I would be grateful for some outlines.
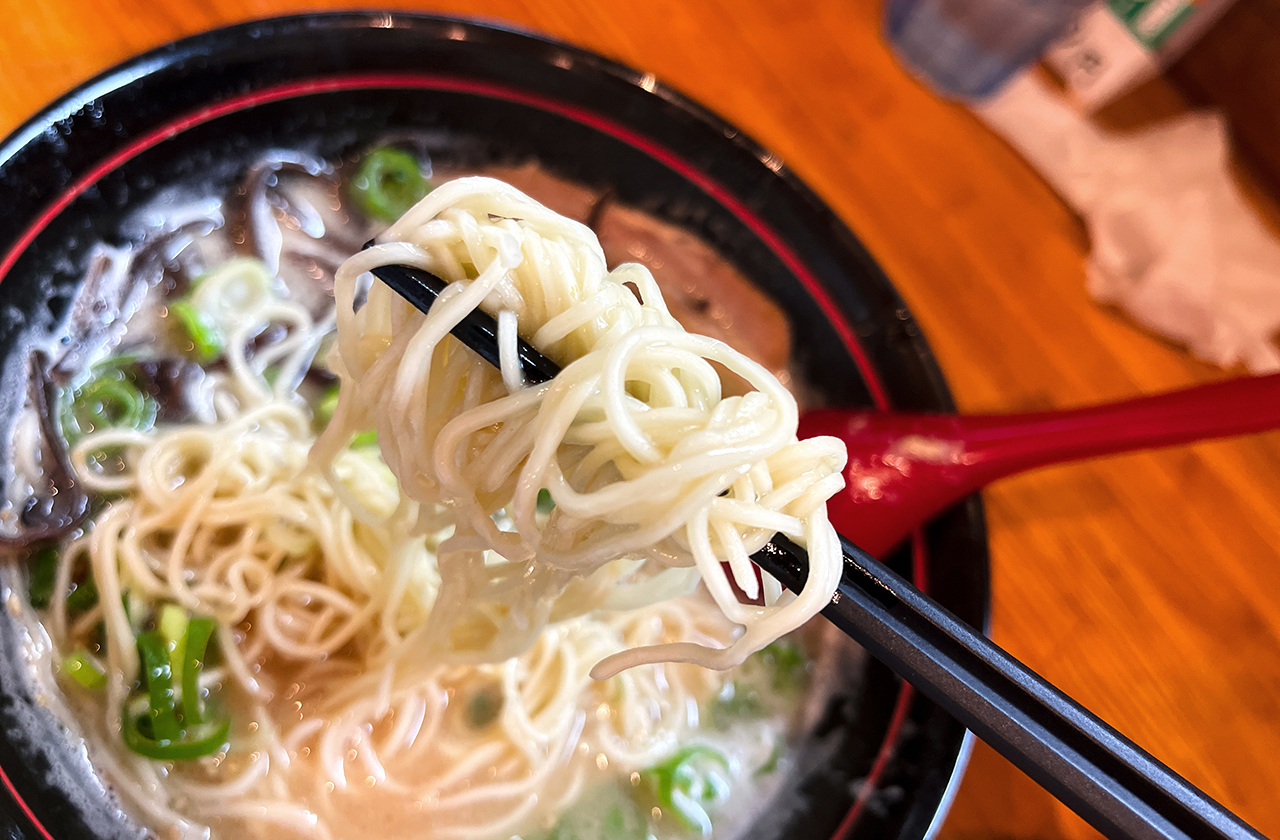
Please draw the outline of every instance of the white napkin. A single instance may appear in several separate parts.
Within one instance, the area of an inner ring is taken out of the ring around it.
[[[1186,346],[1200,358],[1226,367],[1242,361],[1254,374],[1280,370],[1280,354],[1272,338],[1280,327],[1280,244],[1244,199],[1229,170],[1225,124],[1218,113],[1193,113],[1132,134],[1107,133],[1076,112],[1034,72],[1026,72],[1008,84],[997,96],[973,110],[1020,151],[1086,221],[1093,247],[1087,263],[1088,288],[1094,299],[1119,306],[1139,323]]]

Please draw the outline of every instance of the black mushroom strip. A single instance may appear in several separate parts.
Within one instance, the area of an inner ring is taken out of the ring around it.
[[[292,295],[317,315],[331,306],[332,280],[338,266],[367,239],[363,231],[349,232],[350,220],[340,208],[340,182],[331,164],[310,154],[288,151],[273,151],[251,165],[225,201],[228,230],[231,241],[240,252],[260,259],[271,274],[280,276]]]
[[[156,423],[172,423],[188,421],[199,415],[199,389],[205,378],[205,371],[201,366],[192,361],[176,357],[162,357],[151,359],[139,359],[132,364],[132,372],[137,386],[141,392],[154,398],[157,406]]]
[[[135,250],[131,269],[145,287],[160,285],[162,294],[167,297],[185,291],[192,277],[198,275],[202,269],[198,249],[191,247],[197,239],[206,235],[220,223],[216,218],[199,217],[188,221],[178,226],[146,238]]]
[[[208,229],[211,220],[199,219],[149,237],[130,252],[102,249],[91,255],[89,267],[68,316],[63,352],[50,369],[48,374],[56,385],[64,387],[107,349],[120,346],[128,325],[130,343],[152,344],[155,336],[142,319],[131,318],[135,313],[146,315],[142,304],[151,290],[160,287],[158,294],[167,295],[181,289],[194,267],[188,253],[193,237]]]
[[[60,385],[64,385],[105,347],[118,341],[125,327],[119,316],[122,310],[127,309],[144,288],[137,274],[131,271],[131,261],[127,254],[106,250],[93,253],[83,282],[69,313],[64,352],[47,374]],[[40,376],[46,375],[42,367]],[[31,382],[37,381],[33,373]]]
[[[54,384],[48,373],[48,360],[43,352],[35,351],[29,355],[28,400],[38,419],[41,475],[33,478],[41,486],[35,486],[29,499],[22,503],[17,518],[17,528],[8,533],[0,532],[0,548],[25,549],[41,543],[63,539],[82,524],[89,511],[89,498],[77,479],[54,416],[57,399]]]
[[[248,167],[243,178],[231,191],[225,203],[228,230],[232,241],[239,250],[262,260],[273,274],[278,272],[283,244],[283,237],[280,227],[281,221],[288,221],[299,230],[315,238],[323,234],[323,224],[317,211],[309,202],[295,202],[280,189],[280,176],[284,173],[297,173],[318,178],[332,176],[333,169],[326,161],[305,153],[279,150],[271,152]]]

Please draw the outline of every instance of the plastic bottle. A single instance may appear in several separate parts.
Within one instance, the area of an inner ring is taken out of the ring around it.
[[[973,101],[983,99],[995,93],[1016,71],[1036,60],[1050,43],[1066,31],[1082,10],[1094,0],[888,0],[886,7],[886,34],[904,64],[944,97]]]

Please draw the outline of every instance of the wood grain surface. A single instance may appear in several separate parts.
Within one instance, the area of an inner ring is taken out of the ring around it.
[[[1089,246],[1079,221],[1016,154],[964,109],[933,97],[900,69],[880,38],[877,0],[446,0],[413,8],[494,18],[573,42],[653,73],[747,130],[805,179],[861,237],[914,309],[964,411],[1012,411],[1072,406],[1173,388],[1226,375],[1093,304],[1085,293],[1082,259]],[[1273,434],[1048,469],[997,484],[986,493],[994,571],[994,639],[1268,835],[1280,833],[1280,436]],[[326,6],[303,0],[0,0],[0,130],[7,132],[57,94],[136,52],[203,29],[254,17]],[[943,835],[951,840],[1083,838],[1097,835],[991,751],[979,745]],[[1158,83],[1147,91],[1158,115],[1182,108],[1177,93]]]

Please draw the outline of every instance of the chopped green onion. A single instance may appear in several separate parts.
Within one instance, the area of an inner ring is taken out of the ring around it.
[[[132,380],[136,365],[139,360],[138,356],[133,354],[121,354],[106,357],[94,363],[91,368],[91,372],[96,376],[101,376],[109,374],[116,374]]]
[[[230,727],[229,719],[200,724],[188,730],[177,740],[168,740],[151,737],[144,732],[146,715],[126,715],[122,729],[122,735],[127,747],[132,751],[147,758],[164,761],[191,760],[215,753],[227,743]]]
[[[639,804],[615,784],[608,784],[589,792],[560,818],[545,840],[646,840],[650,835],[644,813]]]
[[[179,739],[181,732],[177,718],[168,645],[162,635],[155,631],[147,631],[138,636],[138,645],[149,706],[147,717],[149,728],[156,742],[173,742]]]
[[[483,729],[496,720],[501,711],[503,703],[503,696],[494,688],[484,688],[475,692],[471,697],[467,705],[467,716],[469,725],[474,729]]]
[[[669,813],[685,828],[707,838],[712,832],[711,815],[728,800],[730,793],[730,765],[728,759],[716,749],[703,745],[695,745],[682,749],[666,761],[643,772],[641,778],[647,778],[651,790],[664,813]]]
[[[775,734],[773,746],[769,758],[754,772],[753,777],[758,778],[774,773],[778,768],[783,752],[783,748],[784,742],[783,738]]]
[[[207,364],[221,356],[225,348],[225,341],[220,329],[211,319],[207,317],[189,300],[184,299],[169,304],[169,313],[176,318],[192,345],[192,353],[194,360],[200,364]]]
[[[726,682],[710,704],[709,715],[712,722],[720,728],[727,728],[735,718],[757,718],[776,713],[787,707],[803,688],[808,678],[809,661],[802,647],[793,639],[781,639],[772,643],[750,658],[736,672],[734,678]]]
[[[126,618],[134,632],[139,633],[149,618],[150,610],[148,603],[142,596],[135,594],[131,589],[124,589],[121,594],[121,602]]]
[[[418,160],[412,155],[400,149],[384,146],[369,152],[362,160],[351,182],[350,190],[352,198],[366,216],[389,223],[395,221],[429,192],[430,187],[423,175]]]
[[[172,684],[178,686],[183,684],[183,663],[185,655],[188,627],[190,619],[186,611],[176,604],[165,604],[161,608],[157,622],[157,629],[165,643],[169,658]]]
[[[65,657],[62,663],[62,669],[67,675],[82,687],[92,690],[99,690],[105,687],[107,682],[104,670],[85,650],[81,649]]]
[[[184,650],[184,660],[182,674],[182,701],[183,721],[186,726],[198,726],[206,723],[199,691],[199,677],[204,665],[207,646],[215,628],[214,620],[207,618],[192,618],[187,626]]]
[[[127,746],[140,755],[159,760],[184,760],[202,757],[218,750],[226,743],[230,728],[230,719],[207,720],[199,693],[199,675],[203,667],[207,645],[215,627],[213,620],[206,618],[189,618],[178,608],[168,604],[162,611],[158,622],[163,629],[141,633],[138,639],[147,693],[126,703],[122,736]],[[182,685],[181,715],[179,719],[173,688],[170,640],[180,637]]]
[[[318,429],[322,429],[330,423],[336,411],[339,399],[339,393],[340,389],[338,384],[334,384],[326,391],[315,406],[315,418]]]
[[[711,707],[711,718],[716,725],[724,728],[733,718],[756,717],[763,716],[766,712],[765,704],[757,688],[747,681],[734,679],[726,682],[716,697]]]
[[[377,446],[378,440],[376,431],[372,430],[362,432],[358,433],[354,436],[350,445],[353,448],[367,448]]]
[[[771,674],[771,684],[774,691],[782,693],[793,692],[800,688],[807,679],[809,662],[800,646],[792,640],[780,639],[764,647],[759,654],[760,659]]]
[[[189,616],[183,608],[175,604],[166,603],[161,608],[157,622],[157,629],[169,644],[176,644],[184,640],[185,635],[189,621]]]
[[[230,730],[230,719],[209,720],[201,702],[199,680],[206,656],[206,649],[216,625],[210,618],[190,618],[180,607],[170,604],[163,607],[157,621],[160,630],[140,633],[137,644],[141,653],[146,694],[136,696],[125,704],[122,737],[131,750],[146,757],[161,760],[184,760],[198,758],[215,752],[225,744]],[[180,715],[174,692],[174,650],[179,660],[181,687]]]
[[[74,614],[86,612],[98,604],[99,596],[95,581],[92,577],[88,577],[82,582],[76,585],[67,596],[66,605],[69,611]]]
[[[248,257],[240,257],[228,261],[194,279],[189,293],[176,304],[175,318],[188,320],[193,328],[187,330],[195,352],[202,343],[214,358],[223,354],[227,335],[246,322],[247,318],[260,316],[263,305],[278,296],[274,277],[261,260]],[[190,306],[190,311],[184,313],[183,308]]]
[[[555,507],[555,503],[548,488],[541,488],[538,493],[536,505],[537,514],[549,515]]]
[[[56,546],[46,546],[35,551],[30,560],[29,569],[29,584],[28,593],[31,606],[36,609],[46,609],[52,600],[58,568],[59,554]]]
[[[73,391],[63,415],[63,434],[71,443],[98,428],[124,427],[145,430],[154,424],[158,408],[155,399],[142,393],[134,382],[133,357],[117,357],[93,366],[93,378]]]

